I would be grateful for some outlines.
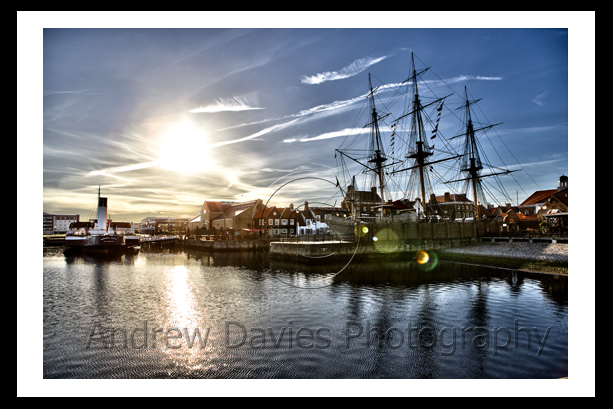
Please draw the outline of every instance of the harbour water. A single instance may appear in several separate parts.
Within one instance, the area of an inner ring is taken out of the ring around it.
[[[464,379],[503,378],[510,379],[559,378],[568,376],[568,289],[566,276],[526,273],[440,262],[430,253],[430,262],[421,266],[413,260],[393,259],[312,266],[271,261],[256,252],[218,253],[154,248],[115,257],[66,256],[56,248],[43,255],[43,378],[256,378],[260,379],[301,378],[413,378]]]

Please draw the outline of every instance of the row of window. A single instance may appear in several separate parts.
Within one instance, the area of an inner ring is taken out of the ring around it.
[[[276,225],[280,225],[278,224],[284,225],[288,225],[288,219],[274,219],[268,219],[268,225],[272,226],[273,224]],[[262,226],[266,225],[266,220],[264,219],[259,219],[259,225]],[[295,219],[289,219],[289,225],[294,225],[295,223]],[[280,220],[281,220],[281,224],[280,221]]]

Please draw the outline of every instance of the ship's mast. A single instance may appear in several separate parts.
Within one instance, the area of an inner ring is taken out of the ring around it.
[[[467,112],[467,131],[466,150],[466,154],[469,155],[469,166],[463,170],[467,171],[472,182],[472,186],[474,202],[474,208],[475,220],[480,220],[477,191],[477,185],[479,182],[479,174],[483,167],[481,163],[476,144],[475,134],[470,111],[470,103],[468,99],[467,91],[465,86],[465,98],[466,100],[465,105]]]
[[[378,124],[379,118],[376,111],[374,96],[374,91],[372,87],[371,77],[369,73],[370,102],[371,106],[371,123],[370,121],[371,129],[371,142],[370,140],[371,149],[374,149],[373,155],[367,161],[374,164],[374,170],[378,180],[381,201],[382,203],[381,214],[383,211],[383,205],[385,204],[384,193],[383,163],[388,160],[382,150],[382,142]]]
[[[483,167],[477,143],[476,132],[494,127],[501,124],[488,125],[475,130],[472,120],[470,105],[480,101],[480,99],[469,101],[467,90],[465,86],[465,103],[457,109],[466,109],[466,132],[462,134],[452,137],[450,140],[460,137],[465,136],[464,147],[462,156],[464,157],[460,171],[467,173],[466,178],[445,182],[450,183],[461,181],[470,181],[473,195],[475,220],[480,220],[479,198],[484,199],[483,189],[481,185],[481,178],[491,176],[504,175],[518,170],[508,170],[501,172],[493,173],[485,175],[481,175],[481,171]]]
[[[388,159],[385,153],[378,123],[383,119],[390,115],[389,113],[379,117],[375,105],[374,94],[378,88],[373,89],[370,73],[369,75],[369,93],[367,97],[369,103],[370,121],[362,128],[369,128],[368,153],[366,160],[353,157],[340,149],[334,150],[343,156],[348,158],[365,168],[363,172],[373,172],[375,176],[375,184],[378,184],[378,189],[381,201],[381,215],[383,215],[383,206],[385,203],[384,190],[385,186],[384,177],[384,164]],[[354,190],[357,187],[355,183],[355,175],[353,181]]]
[[[419,173],[419,180],[422,199],[422,204],[425,216],[427,207],[426,204],[427,201],[424,178],[424,168],[426,163],[425,159],[433,154],[427,145],[424,141],[424,127],[421,112],[423,108],[420,101],[417,83],[417,78],[418,74],[415,69],[414,57],[412,52],[411,56],[413,71],[410,79],[414,85],[413,114],[411,127],[416,133],[417,131],[416,149],[412,154],[408,155],[408,158],[415,158]],[[419,73],[422,74],[425,70]]]

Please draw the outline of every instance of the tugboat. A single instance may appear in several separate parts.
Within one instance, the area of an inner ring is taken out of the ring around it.
[[[113,223],[109,217],[107,220],[108,210],[108,201],[106,197],[100,197],[100,187],[98,193],[98,219],[87,222],[82,222],[72,223],[65,239],[65,245],[68,251],[82,251],[86,253],[101,254],[105,254],[123,252],[127,250],[135,248],[139,245],[139,238],[133,234],[131,223]]]

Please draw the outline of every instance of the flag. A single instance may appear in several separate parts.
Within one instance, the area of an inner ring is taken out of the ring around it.
[[[395,123],[391,125],[391,128],[393,128],[397,125]]]
[[[436,134],[432,136],[431,139],[434,139],[437,135]]]

